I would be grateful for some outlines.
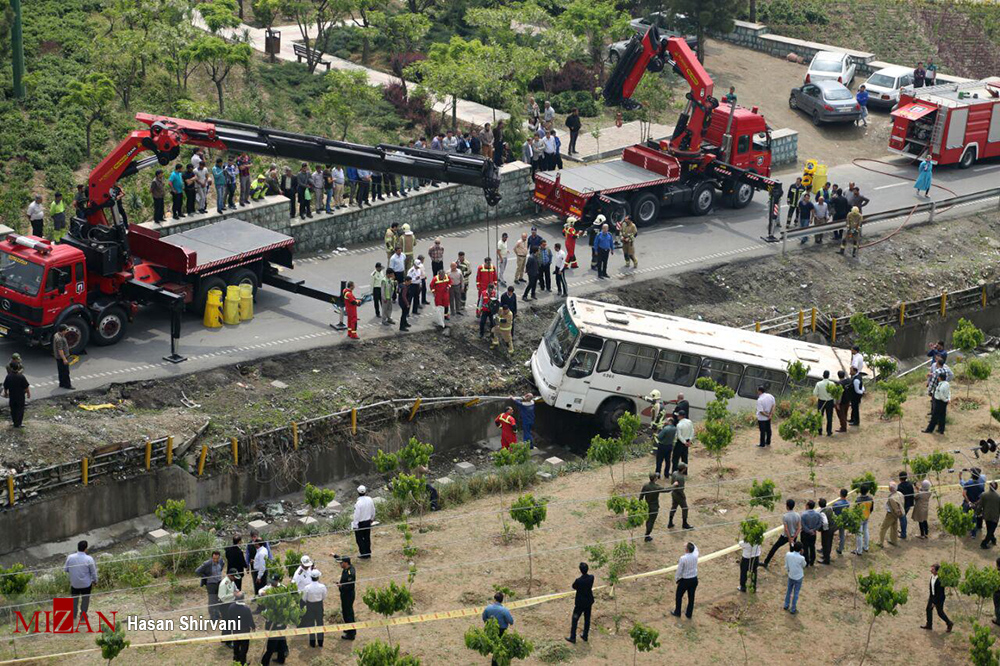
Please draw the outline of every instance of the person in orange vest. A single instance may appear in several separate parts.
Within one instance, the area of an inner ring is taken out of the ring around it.
[[[498,280],[496,269],[492,264],[490,257],[486,257],[483,264],[478,267],[476,278],[477,287],[480,293],[486,290],[488,286],[497,284]]]
[[[486,324],[489,323],[491,333],[495,325],[494,314],[499,311],[499,302],[496,295],[494,285],[490,284],[487,288],[481,291],[477,310],[477,314],[480,318],[480,340],[486,335]]]
[[[509,449],[513,443],[517,442],[516,431],[516,422],[513,416],[514,407],[508,407],[505,411],[496,417],[495,421],[495,425],[501,429],[501,447],[504,449]]]
[[[449,319],[448,308],[452,282],[443,269],[438,271],[437,275],[432,279],[430,287],[434,296],[434,306],[437,323],[443,330],[446,327],[445,320]]]
[[[344,306],[348,321],[348,337],[354,339],[359,339],[357,332],[358,315],[357,308],[362,302],[354,297],[353,290],[356,284],[352,281],[349,281],[346,288],[343,293]]]
[[[567,255],[565,262],[565,268],[578,268],[578,263],[575,255],[576,239],[580,234],[575,228],[575,224],[579,219],[575,217],[569,216],[563,230],[565,241],[565,247]]]

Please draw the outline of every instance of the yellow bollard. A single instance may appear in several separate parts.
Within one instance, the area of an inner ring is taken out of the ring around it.
[[[233,462],[236,467],[239,463],[238,444],[238,440],[234,436],[231,440],[232,453],[233,457]]]
[[[755,332],[758,332],[758,334],[761,330],[761,325],[759,321],[755,321]]]
[[[837,324],[837,318],[833,316],[831,323],[831,344],[836,342]]]
[[[148,471],[150,470],[151,462],[152,444],[151,440],[147,439],[146,441],[145,454],[145,470]]]
[[[84,486],[87,486],[89,477],[88,472],[89,462],[86,457],[82,459],[82,482]]]
[[[357,408],[352,408],[351,415],[351,427],[352,435],[356,435],[357,431]]]
[[[15,484],[13,475],[9,475],[7,479],[8,499],[9,506],[13,506],[15,503],[15,497],[14,490]]]
[[[172,463],[173,455],[173,436],[167,436],[166,453],[166,463],[169,467]]]
[[[470,407],[474,406],[480,402],[480,398],[477,397],[465,403],[464,404],[465,407]]]
[[[418,397],[415,402],[411,410],[408,420],[412,421],[414,417],[422,402],[422,398]]]
[[[804,330],[804,311],[800,310],[798,316],[798,335],[802,337]]]
[[[239,316],[241,321],[248,321],[253,319],[253,285],[247,284],[240,284]]]
[[[291,424],[292,434],[292,441],[294,450],[298,450],[299,442],[299,438],[298,425],[295,421]]]
[[[199,460],[198,469],[198,477],[202,476],[207,456],[208,450],[208,445],[203,445]]]
[[[899,319],[899,325],[902,327],[905,321],[905,314],[906,306],[905,302],[900,304]]]
[[[205,307],[203,318],[203,325],[207,328],[220,328],[222,325],[222,291],[219,289],[213,289],[208,292]]]
[[[811,311],[811,330],[814,334],[816,332],[817,322],[817,308],[813,307]]]
[[[984,285],[981,289],[981,307],[985,308],[987,303],[987,297],[986,286]]]
[[[947,304],[947,292],[943,292],[941,296],[940,312],[943,319],[946,316]]]
[[[239,310],[240,302],[240,287],[237,285],[230,285],[227,288],[222,310],[223,314],[223,323],[230,325],[236,325],[240,323],[240,314]]]

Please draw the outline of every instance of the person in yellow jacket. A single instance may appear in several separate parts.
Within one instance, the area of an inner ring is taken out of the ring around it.
[[[391,259],[399,242],[399,236],[398,234],[399,222],[392,222],[391,226],[386,229],[384,240],[384,246],[387,256],[387,262]]]
[[[267,191],[266,174],[262,173],[256,177],[251,186],[251,199],[255,201],[263,200],[263,199]]]
[[[849,240],[853,243],[852,256],[856,258],[859,247],[861,235],[861,229],[863,222],[863,217],[858,206],[854,206],[851,211],[847,216],[847,223],[846,234],[843,236],[839,251],[840,254],[845,254],[846,247]]]
[[[509,353],[514,353],[512,338],[513,315],[507,306],[503,304],[497,318],[497,326],[493,329],[494,333],[491,348],[496,347],[498,342],[503,342]]]
[[[407,222],[402,225],[402,247],[405,258],[405,262],[406,270],[409,270],[413,263],[414,253],[416,242],[415,236]]]
[[[53,241],[59,241],[66,232],[66,218],[65,214],[66,206],[65,201],[62,196],[61,192],[56,192],[54,200],[50,203],[49,210],[53,223]]]
[[[625,266],[628,267],[631,261],[632,265],[636,268],[638,267],[638,262],[636,257],[634,244],[637,233],[637,227],[630,217],[626,217],[621,227],[622,248],[625,261]]]

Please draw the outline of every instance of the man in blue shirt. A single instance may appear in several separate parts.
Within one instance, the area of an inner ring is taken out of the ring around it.
[[[531,232],[527,239],[527,244],[529,252],[535,248],[540,248],[543,240],[541,236],[539,236],[536,227],[532,227]]]
[[[348,205],[355,203],[358,186],[358,178],[357,169],[354,167],[348,167],[345,169],[347,182],[348,200]]]
[[[225,171],[222,158],[216,160],[215,166],[212,169],[212,178],[216,192],[217,202],[217,212],[221,214],[225,211],[226,184]]]
[[[848,493],[848,489],[840,489],[840,498],[836,500],[830,505],[835,516],[840,515],[842,511],[850,506],[849,500],[847,499]],[[841,555],[844,547],[846,532],[844,528],[839,528],[839,539],[837,551],[837,555]]]
[[[857,94],[856,95],[856,99],[861,111],[861,117],[855,122],[855,126],[860,122],[867,126],[868,111],[867,106],[869,99],[869,94],[865,85],[861,85]]]
[[[501,636],[510,625],[514,625],[514,620],[509,610],[503,604],[504,596],[502,592],[497,592],[494,596],[494,602],[486,606],[482,614],[482,618],[484,623],[491,619],[496,620],[499,626]]]
[[[533,449],[534,447],[532,436],[532,430],[535,419],[535,402],[533,394],[529,393],[520,399],[516,398],[511,398],[518,404],[520,421],[522,432],[522,441],[529,443],[529,448]]]
[[[809,193],[807,192],[802,197],[798,205],[798,216],[799,226],[804,228],[809,226],[812,212],[815,206],[810,199]],[[806,244],[808,241],[808,237],[804,236],[800,238],[800,244]]]
[[[981,472],[979,468],[973,468],[970,470],[971,478],[967,479],[962,479],[964,472],[959,474],[959,480],[963,495],[962,511],[974,511],[980,498],[985,491],[985,478],[981,476]],[[971,531],[970,536],[975,538],[979,529],[982,527],[983,520],[981,516],[977,516],[974,529]]]
[[[548,248],[547,241],[542,240],[539,251],[540,273],[539,282],[543,291],[551,292],[551,266],[553,257],[551,249]]]
[[[607,271],[609,256],[613,254],[614,242],[612,234],[609,231],[609,225],[603,224],[600,232],[595,236],[594,244],[597,251],[598,259],[597,266],[599,279],[609,278]]]
[[[178,163],[169,178],[170,190],[172,198],[172,219],[176,220],[185,217],[183,210],[183,199],[184,185],[182,171],[182,166]]]

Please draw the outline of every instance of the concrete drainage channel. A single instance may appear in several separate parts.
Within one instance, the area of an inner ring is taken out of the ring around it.
[[[191,510],[217,509],[225,515],[225,505],[252,508],[231,529],[260,528],[262,533],[288,527],[308,525],[352,508],[358,484],[368,485],[376,497],[384,495],[384,477],[375,471],[370,461],[376,450],[396,451],[412,436],[435,446],[427,479],[439,488],[462,476],[492,470],[491,452],[499,448],[499,432],[492,421],[502,409],[498,401],[469,407],[448,408],[352,437],[344,436],[329,445],[303,446],[297,454],[270,457],[263,465],[207,473],[200,478],[177,464],[152,472],[121,479],[106,477],[86,487],[74,487],[0,512],[0,564],[41,562],[71,552],[79,539],[87,539],[96,550],[143,538],[155,543],[167,538],[153,512],[168,499],[183,500]],[[581,452],[578,442],[589,442],[586,426],[565,427],[586,420],[539,406],[535,432],[552,434],[559,439],[542,439],[532,458],[551,470],[539,472],[545,480],[566,461],[579,458],[564,443]],[[337,490],[336,501],[322,510],[303,511],[302,488],[308,483]]]

